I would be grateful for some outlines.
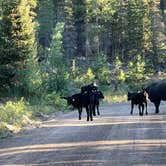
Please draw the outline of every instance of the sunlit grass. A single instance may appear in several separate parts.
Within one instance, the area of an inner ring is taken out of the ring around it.
[[[104,97],[105,95],[104,102],[109,103],[125,102],[127,101],[127,92],[125,90],[115,91],[108,90],[104,92]]]
[[[28,124],[32,124],[34,122],[29,118],[31,118],[32,112],[28,109],[28,105],[24,100],[22,97],[19,101],[9,101],[5,104],[0,104],[0,138],[5,137],[9,134],[6,133],[12,133],[19,132],[24,126]]]
[[[109,103],[123,102],[127,101],[127,97],[124,93],[124,95],[111,95],[113,96],[107,95],[105,97],[104,102]]]

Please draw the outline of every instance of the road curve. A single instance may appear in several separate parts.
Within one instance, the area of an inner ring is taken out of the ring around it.
[[[5,139],[0,142],[0,165],[21,166],[21,165],[34,166],[140,166],[144,165],[149,166],[166,166],[166,105],[162,102],[160,114],[155,116],[153,104],[149,106],[149,116],[139,117],[137,108],[134,109],[134,115],[130,115],[130,103],[121,103],[119,104],[103,105],[101,108],[101,115],[94,118],[94,122],[86,122],[85,112],[83,115],[83,119],[79,122],[77,112],[74,111],[43,123],[39,128],[23,132],[12,137]]]

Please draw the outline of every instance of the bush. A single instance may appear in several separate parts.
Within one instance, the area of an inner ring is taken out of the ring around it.
[[[58,109],[62,108],[60,109],[64,108],[65,104],[63,99],[61,99],[60,95],[55,92],[53,92],[53,93],[45,95],[44,99],[46,103],[46,105],[51,105],[55,107],[56,108],[60,108]]]
[[[105,96],[104,101],[107,103],[111,103],[122,102],[126,102],[127,100],[127,95],[125,94],[127,94],[126,90],[120,87],[119,88],[117,91],[114,91],[114,87],[110,87],[106,89],[105,88],[104,95]]]
[[[128,85],[128,89],[135,90],[141,89],[144,84],[145,80],[145,64],[142,60],[141,56],[139,55],[138,54],[136,64],[132,63],[134,62],[129,62],[128,67],[127,75],[125,83]]]
[[[114,67],[111,72],[111,79],[110,77],[111,82],[113,85],[114,91],[117,91],[119,88],[120,87],[123,85],[126,79],[126,74],[122,68],[122,63],[118,56],[117,56],[115,60]]]
[[[94,71],[97,79],[98,79],[100,85],[108,85],[106,84],[110,83],[110,73],[108,68],[106,64],[107,64],[107,60],[106,55],[102,54],[101,54],[96,57],[98,57],[96,61],[96,63],[94,67]]]
[[[80,79],[81,83],[84,84],[89,84],[93,82],[95,77],[95,76],[91,68],[88,68],[87,73],[81,76]]]
[[[17,102],[9,101],[3,106],[2,104],[0,107],[0,121],[3,122],[10,124],[21,124],[24,120],[24,116],[28,115],[27,114],[27,106],[26,106],[23,98],[21,98],[21,100]]]
[[[4,105],[0,105],[0,135],[6,130],[6,126],[10,125],[11,126],[15,126],[17,128],[19,128],[28,123],[28,117],[32,116],[31,115],[31,114],[28,110],[28,106],[25,102],[23,98],[22,98],[17,102],[9,101]]]

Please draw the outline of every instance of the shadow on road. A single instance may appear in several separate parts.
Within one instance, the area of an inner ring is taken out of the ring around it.
[[[141,117],[136,115],[132,116],[122,110],[116,114],[116,111],[120,109],[117,105],[117,109],[110,113],[107,108],[103,110],[103,114],[99,117],[95,118],[94,122],[79,121],[71,116],[67,118],[61,119],[59,121],[55,120],[49,121],[43,124],[41,128],[19,134],[0,143],[0,165],[25,165],[48,166],[52,165],[59,166],[99,166],[97,165],[106,166],[116,166],[120,165],[124,166],[135,165],[166,165],[166,132],[165,128],[166,124],[166,114],[164,114],[165,108],[163,110],[163,115],[150,115]]]

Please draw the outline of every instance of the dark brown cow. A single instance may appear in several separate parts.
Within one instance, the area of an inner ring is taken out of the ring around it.
[[[148,97],[148,93],[147,95],[146,91],[141,91],[143,92],[138,92],[132,93],[128,92],[128,100],[131,100],[131,110],[130,114],[133,114],[133,111],[134,105],[138,105],[139,111],[139,115],[141,115],[141,117],[144,113],[144,105],[145,103],[146,111],[146,115],[148,114],[147,107]]]

